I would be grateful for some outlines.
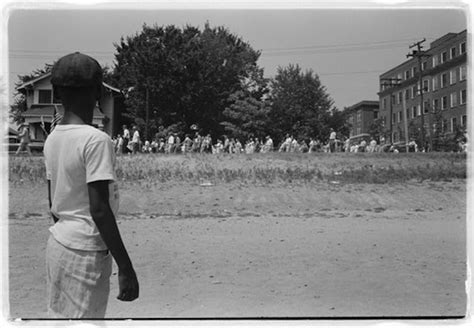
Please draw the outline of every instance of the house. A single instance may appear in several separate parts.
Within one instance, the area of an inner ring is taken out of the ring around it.
[[[353,105],[346,109],[348,123],[350,124],[350,137],[357,136],[357,135],[370,133],[370,127],[374,121],[374,120],[378,118],[379,101],[373,101],[365,100]]]
[[[51,73],[46,73],[19,86],[17,90],[26,96],[26,110],[22,115],[25,121],[29,125],[30,137],[35,140],[45,140],[50,129],[51,123],[56,113],[63,114],[64,110],[59,99],[54,94],[51,82]],[[119,89],[115,88],[103,82],[103,90],[99,109],[99,104],[97,104],[94,110],[92,124],[101,129],[111,136],[117,134],[120,130],[120,114],[123,109],[123,96]]]

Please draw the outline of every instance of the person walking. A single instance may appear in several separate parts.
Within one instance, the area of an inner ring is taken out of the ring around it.
[[[132,129],[133,131],[132,142],[132,153],[135,154],[139,151],[140,143],[140,135],[138,129],[138,128],[135,124]]]
[[[21,131],[19,135],[20,139],[20,143],[18,148],[16,152],[16,155],[21,154],[19,153],[25,149],[30,156],[32,155],[31,150],[29,145],[30,141],[29,131],[28,124],[24,123],[20,124]]]
[[[331,127],[330,131],[329,142],[329,151],[330,153],[334,153],[336,150],[336,132]]]
[[[130,131],[127,126],[128,125],[123,125],[123,134],[122,153],[126,154],[131,152],[129,148],[130,137]]]
[[[62,57],[53,65],[51,76],[51,82],[64,107],[64,117],[47,138],[44,147],[44,156],[50,209],[54,225],[49,229],[51,233],[46,248],[47,292],[47,302],[48,316],[54,318],[104,318],[110,293],[110,278],[112,271],[112,256],[117,263],[119,292],[117,298],[122,301],[133,301],[139,297],[139,286],[137,276],[127,251],[124,245],[116,222],[119,200],[118,188],[115,171],[115,156],[112,141],[107,134],[91,126],[94,108],[101,95],[102,79],[102,69],[96,59],[77,52]]]

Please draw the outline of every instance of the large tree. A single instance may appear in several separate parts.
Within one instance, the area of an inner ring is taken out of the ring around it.
[[[244,140],[250,137],[256,137],[263,138],[266,134],[271,134],[268,117],[271,110],[270,104],[268,100],[269,92],[269,79],[263,77],[263,69],[259,68],[255,68],[249,75],[241,80],[241,89],[230,95],[229,100],[232,103],[223,111],[224,121],[220,123],[225,127],[225,130],[232,136]]]
[[[292,134],[296,139],[307,139],[311,137],[318,138],[322,140],[328,137],[331,120],[331,111],[334,110],[333,101],[320,81],[319,77],[310,70],[303,72],[299,66],[291,64],[285,68],[279,67],[272,84],[272,91],[270,100],[272,104],[272,110],[269,116],[270,118],[272,129],[277,137],[277,139],[281,139],[286,133]]]
[[[222,27],[212,28],[206,23],[203,30],[188,25],[181,29],[172,25],[164,27],[144,25],[142,31],[133,36],[122,38],[116,46],[115,81],[121,89],[128,90],[126,102],[130,118],[143,125],[149,136],[154,135],[159,125],[168,126],[176,124],[187,128],[196,123],[205,133],[222,134],[224,130],[220,123],[223,118],[222,112],[229,105],[229,96],[240,89],[240,81],[255,67],[260,53],[252,49],[249,44]],[[147,118],[148,107],[148,130],[145,125]]]

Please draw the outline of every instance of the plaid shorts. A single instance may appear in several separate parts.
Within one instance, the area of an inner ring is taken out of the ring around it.
[[[61,244],[51,235],[49,238],[46,250],[47,283],[48,305],[48,316],[52,318],[104,318],[110,291],[110,279],[112,268],[112,255],[107,251],[84,251],[67,248]]]

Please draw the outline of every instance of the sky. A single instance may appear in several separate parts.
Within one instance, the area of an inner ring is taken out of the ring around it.
[[[407,60],[406,55],[410,51],[409,46],[425,37],[425,49],[429,48],[429,43],[449,32],[457,33],[467,28],[466,12],[459,8],[431,8],[417,9],[397,6],[389,9],[310,9],[249,9],[245,10],[229,9],[220,10],[198,9],[138,9],[134,6],[124,11],[111,7],[99,10],[19,9],[9,11],[7,28],[8,42],[9,94],[11,102],[14,92],[13,88],[19,74],[28,74],[72,51],[81,51],[94,57],[103,65],[114,66],[114,43],[118,43],[121,37],[132,36],[141,31],[143,24],[160,26],[172,25],[183,27],[188,24],[202,29],[207,20],[211,26],[224,26],[232,33],[239,36],[262,53],[257,65],[264,68],[265,76],[272,77],[276,75],[278,67],[285,67],[289,64],[297,64],[304,70],[310,69],[318,75],[337,108],[342,109],[363,100],[378,100],[379,76],[385,72]]]

